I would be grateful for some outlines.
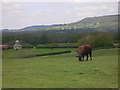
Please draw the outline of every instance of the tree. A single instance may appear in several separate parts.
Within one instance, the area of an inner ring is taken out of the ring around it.
[[[95,46],[95,37],[91,35],[89,35],[87,36],[82,38],[78,40],[77,45],[77,46],[86,45],[88,44],[92,46]]]
[[[98,34],[95,41],[95,46],[98,47],[108,47],[113,45],[113,38],[111,34],[104,32],[99,34]]]
[[[49,37],[48,39],[47,35],[42,35],[40,39],[41,42],[39,43],[44,44],[49,43],[48,40],[49,42]]]
[[[78,46],[89,44],[90,45],[93,47],[108,47],[113,45],[113,36],[110,34],[106,32],[101,32],[101,33],[90,35],[84,37],[78,40],[77,45]]]

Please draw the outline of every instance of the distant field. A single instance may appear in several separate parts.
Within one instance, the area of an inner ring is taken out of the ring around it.
[[[14,59],[19,58],[23,58],[27,56],[39,54],[46,53],[58,52],[63,51],[69,50],[73,51],[77,49],[72,48],[74,49],[67,48],[63,48],[49,49],[45,49],[39,48],[41,49],[26,49],[18,50],[14,50],[12,49],[3,51],[3,58]]]
[[[75,57],[76,55],[76,53],[66,54],[51,56],[38,57],[30,58],[18,58],[21,57],[20,54],[20,53],[23,55],[27,55],[35,53],[42,53],[54,51],[63,50],[61,49],[31,49],[29,50],[28,49],[19,51],[9,50],[3,51],[3,84],[3,88],[117,88],[118,86],[118,51],[117,49],[99,50],[94,50],[93,53],[93,61],[87,61],[79,62],[77,58]],[[73,51],[76,49],[72,49]]]

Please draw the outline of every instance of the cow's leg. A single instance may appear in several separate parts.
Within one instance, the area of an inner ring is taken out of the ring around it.
[[[77,57],[79,58],[79,61],[81,61],[81,57]]]
[[[90,52],[90,58],[92,61],[92,52]]]
[[[83,54],[82,59],[84,62],[84,56]]]
[[[86,55],[87,57],[86,61],[88,61],[88,54]]]

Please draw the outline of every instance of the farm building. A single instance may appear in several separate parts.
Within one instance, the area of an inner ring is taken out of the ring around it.
[[[0,50],[4,50],[8,49],[8,45],[0,45]]]
[[[20,44],[18,40],[17,39],[13,47],[14,50],[18,50],[22,49],[22,45]]]

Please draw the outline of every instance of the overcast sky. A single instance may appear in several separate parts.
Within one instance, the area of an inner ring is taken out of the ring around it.
[[[118,14],[118,3],[116,2],[3,2],[2,5],[2,27],[0,27],[0,28],[5,29],[12,29],[21,28],[34,25],[38,25],[55,24],[61,24],[74,22],[82,19],[86,17],[91,17],[98,16],[109,15]]]

